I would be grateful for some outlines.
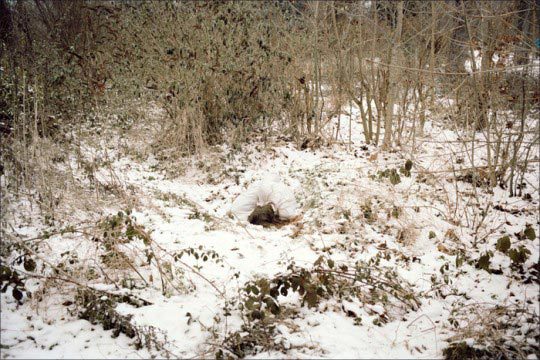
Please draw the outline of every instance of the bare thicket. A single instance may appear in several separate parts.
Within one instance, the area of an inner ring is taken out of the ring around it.
[[[133,2],[105,3],[93,1],[55,2],[1,1],[2,169],[24,188],[35,188],[44,206],[52,209],[70,183],[70,166],[66,166],[66,148],[77,149],[81,131],[114,119],[119,127],[138,125],[142,138],[149,138],[152,150],[171,160],[206,149],[209,145],[225,142],[237,147],[254,136],[281,136],[301,146],[338,142],[351,144],[351,121],[360,121],[364,142],[413,153],[426,134],[426,121],[458,131],[464,153],[478,183],[507,186],[512,194],[520,193],[523,176],[538,143],[538,109],[539,95],[536,80],[538,49],[533,43],[538,36],[538,5],[533,1],[456,2],[452,1],[342,2]],[[151,105],[163,110],[160,119],[150,118],[143,109]],[[87,168],[91,177],[94,164],[79,156],[77,166]],[[359,108],[359,118],[353,120],[350,109]]]

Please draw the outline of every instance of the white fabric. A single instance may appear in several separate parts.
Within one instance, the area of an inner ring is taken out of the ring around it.
[[[280,219],[287,220],[297,216],[299,212],[297,203],[295,199],[293,191],[287,186],[281,182],[278,174],[270,174],[263,179],[250,185],[246,191],[238,196],[232,204],[231,211],[235,216],[241,220],[246,220],[256,206],[262,206],[269,203],[273,204],[276,211]]]

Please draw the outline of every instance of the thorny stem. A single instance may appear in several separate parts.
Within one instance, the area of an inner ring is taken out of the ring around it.
[[[373,285],[373,284],[363,280],[359,279],[356,273],[354,274],[347,272],[337,270],[325,269],[316,269],[313,271],[320,273],[330,273],[347,278],[352,280],[357,281],[365,285]],[[374,280],[384,285],[392,288],[397,287],[396,290],[401,291],[406,291],[399,284],[395,284],[389,283],[375,276],[370,275]],[[405,298],[400,297],[397,293],[392,294],[399,300],[406,305],[411,305]],[[413,305],[419,306],[420,304],[416,298],[412,298]]]
[[[212,286],[219,294],[222,298],[225,298],[225,293],[217,288],[217,286],[211,281],[206,277],[203,275],[198,271],[186,263],[179,259],[175,261],[177,261],[181,264],[200,277]],[[162,247],[156,242],[152,239],[150,239],[159,249],[168,255],[172,257],[174,257],[172,254]]]

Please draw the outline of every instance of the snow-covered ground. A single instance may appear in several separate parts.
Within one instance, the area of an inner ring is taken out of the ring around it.
[[[293,292],[275,297],[280,305],[292,312],[264,325],[274,327],[274,348],[254,347],[245,356],[257,358],[440,358],[454,335],[472,345],[481,338],[482,320],[496,315],[510,325],[505,338],[520,344],[525,340],[538,351],[539,284],[537,267],[540,251],[538,235],[538,163],[531,163],[524,192],[531,197],[510,197],[505,189],[473,189],[471,184],[454,181],[453,170],[469,166],[458,139],[457,133],[426,123],[426,137],[417,140],[417,146],[395,154],[364,143],[359,123],[352,121],[352,147],[347,149],[349,118],[341,118],[342,143],[316,149],[298,150],[290,144],[278,141],[268,149],[255,140],[240,151],[222,147],[189,164],[178,163],[185,175],[171,178],[158,160],[150,156],[140,160],[118,154],[118,143],[110,140],[102,147],[87,150],[93,157],[108,154],[109,165],[96,170],[94,176],[104,184],[113,180],[135,199],[130,209],[133,223],[143,227],[151,240],[137,239],[114,245],[130,258],[135,270],[120,266],[107,268],[101,260],[106,236],[95,221],[127,209],[110,203],[105,213],[70,213],[53,225],[45,225],[36,206],[24,200],[11,201],[7,230],[11,239],[23,240],[37,254],[35,270],[17,262],[15,249],[7,258],[23,273],[29,273],[25,286],[33,295],[15,301],[10,284],[1,295],[1,353],[3,358],[147,358],[151,357],[212,358],[220,350],[228,354],[226,337],[236,332],[244,337],[257,320],[246,320],[237,304],[243,299],[245,283],[286,273],[289,264],[310,269],[320,257],[354,269],[356,262],[379,258],[371,267],[396,271],[396,280],[409,286],[420,305],[412,311],[387,301],[363,301],[358,298],[326,298],[313,307],[301,306],[301,294]],[[226,215],[231,203],[249,184],[270,172],[276,172],[293,189],[303,216],[292,224],[270,228],[240,223]],[[41,276],[65,278],[69,276],[86,286],[113,294],[130,293],[151,303],[138,307],[120,301],[116,306],[116,313],[130,317],[132,325],[156,331],[164,349],[136,349],[133,338],[79,318],[80,310],[74,299],[75,285],[67,281],[44,280]],[[508,234],[512,250],[522,247],[530,252],[522,265],[513,266],[507,251],[498,250],[496,244]],[[46,239],[30,240],[76,223],[77,219],[90,229],[52,234]],[[65,273],[55,274],[44,262],[56,265],[63,261]],[[413,162],[410,177],[400,171],[409,158]],[[393,185],[388,173],[395,168],[400,181]],[[532,241],[522,234],[531,227],[536,231]],[[487,272],[480,257],[489,252]],[[98,274],[92,277],[85,275],[92,268]],[[151,251],[158,260],[146,258]],[[514,308],[524,311],[513,317]]]

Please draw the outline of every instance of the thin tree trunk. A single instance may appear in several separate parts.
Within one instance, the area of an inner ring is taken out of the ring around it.
[[[401,35],[403,19],[403,0],[402,0],[397,3],[397,23],[393,39],[393,43],[390,48],[390,57],[389,62],[390,66],[388,70],[389,87],[386,104],[385,125],[384,123],[385,132],[383,142],[383,148],[388,150],[391,146],[392,138],[392,129],[394,113],[394,105],[397,95],[397,91],[398,89],[395,83],[396,81],[397,70],[395,66],[397,61],[396,60],[399,53]]]

